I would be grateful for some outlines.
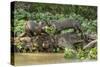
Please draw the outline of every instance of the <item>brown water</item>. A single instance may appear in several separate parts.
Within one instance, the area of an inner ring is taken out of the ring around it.
[[[15,53],[15,55],[14,60],[15,58],[14,62],[15,60],[15,65],[19,65],[17,66],[22,65],[28,65],[41,64],[52,64],[60,63],[64,63],[68,62],[66,63],[71,62],[75,62],[80,60],[69,60],[64,58],[64,53]]]

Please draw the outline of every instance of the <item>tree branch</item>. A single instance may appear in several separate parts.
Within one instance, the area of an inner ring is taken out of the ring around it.
[[[92,47],[94,45],[96,45],[94,44],[98,41],[96,40],[94,40],[90,42],[85,46],[82,48],[85,49]]]

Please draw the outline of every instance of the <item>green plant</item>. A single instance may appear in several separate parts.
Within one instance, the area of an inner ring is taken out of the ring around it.
[[[45,31],[50,35],[55,35],[53,34],[57,31],[51,26],[52,27],[45,26]]]
[[[77,54],[76,54],[78,59],[84,60],[85,58],[86,60],[86,55],[84,51],[82,49],[78,49]]]
[[[34,20],[38,22],[40,21],[44,21],[49,22],[51,20],[59,20],[70,19],[79,21],[79,22],[81,25],[82,29],[84,33],[97,33],[97,7],[95,6],[86,6],[78,5],[80,6],[76,5],[64,5],[58,4],[60,5],[54,4],[49,4],[39,3],[35,3],[31,4],[33,3],[21,2],[15,2],[15,8],[13,12],[12,10],[12,14],[14,14],[14,18],[10,19],[12,20],[12,24],[15,24],[11,26],[11,31],[15,33],[18,37],[23,31],[24,33],[24,28],[26,17],[30,20]],[[96,47],[84,50],[80,49],[79,50],[80,46],[78,49],[77,53],[76,51],[75,53],[74,50],[65,48],[64,54],[65,53],[64,57],[67,58],[77,58],[82,60],[87,59],[96,59],[97,57],[97,49]],[[57,30],[52,27],[50,27],[46,26],[45,29],[46,32],[50,35],[54,35],[54,34],[56,31]],[[63,30],[62,33],[71,32],[74,30],[70,29],[68,30]],[[59,47],[58,49],[54,49],[53,51],[55,52],[59,52]],[[19,48],[23,47],[21,45],[20,47],[21,43],[19,43],[18,48]]]
[[[88,58],[91,59],[97,59],[97,48],[95,47],[91,49],[90,50],[88,54]]]
[[[86,49],[84,50],[80,49],[76,50],[78,51],[76,52],[71,49],[65,49],[64,55],[65,53],[64,57],[68,59],[76,58],[82,60],[86,60],[86,59],[90,60],[93,59],[97,59],[97,48],[95,47],[93,48]]]
[[[72,49],[65,48],[64,57],[68,59],[71,59],[76,57],[76,54],[74,50]]]

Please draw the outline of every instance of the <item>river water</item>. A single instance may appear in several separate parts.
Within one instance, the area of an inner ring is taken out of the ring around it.
[[[64,58],[64,53],[15,53],[14,56],[14,62],[16,66],[22,65],[20,66],[25,65],[34,65],[39,64],[37,65],[44,64],[51,64],[64,63],[75,62],[79,62],[79,60],[72,60],[74,59],[70,60]]]

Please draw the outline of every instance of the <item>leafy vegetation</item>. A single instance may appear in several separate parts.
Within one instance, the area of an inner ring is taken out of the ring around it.
[[[91,60],[96,59],[97,59],[97,48],[95,46],[94,48],[86,49],[87,50],[77,49],[79,50],[75,52],[74,50],[70,49],[65,49],[65,56],[64,54],[65,58],[69,59],[70,57],[70,59],[75,58],[83,60],[88,60],[93,59]]]
[[[47,22],[51,20],[56,20],[71,19],[80,21],[82,25],[84,28],[83,28],[85,32],[96,32],[97,28],[96,30],[96,25],[97,19],[96,21],[97,17],[97,7],[93,6],[84,6],[68,5],[64,5],[58,4],[60,5],[54,4],[45,4],[45,5],[41,3],[33,3],[35,4],[24,2],[25,3],[21,2],[15,2],[15,6],[14,6],[15,8],[13,14],[14,12],[14,19],[11,20],[14,20],[14,25],[15,29],[13,30],[16,34],[17,35],[18,35],[25,30],[22,29],[24,29],[23,27],[25,22],[24,22],[26,15],[30,20],[34,20],[38,22],[39,21],[47,21]]]
[[[13,12],[11,13],[14,14],[14,18],[11,19],[15,21],[11,23],[13,24],[14,22],[14,26],[12,25],[11,29],[16,35],[17,36],[21,34],[23,31],[24,33],[24,28],[26,17],[27,16],[30,20],[34,20],[38,22],[41,21],[45,21],[47,22],[51,20],[60,20],[69,19],[76,20],[80,21],[80,22],[82,26],[83,31],[86,33],[97,33],[97,7],[93,6],[85,6],[79,5],[81,6],[76,5],[78,6],[74,5],[70,5],[52,4],[35,3],[33,3],[19,2],[15,2],[14,8],[15,7]],[[65,48],[65,58],[69,59],[70,58],[77,58],[82,60],[85,59],[97,59],[97,49],[95,46],[94,48],[90,48],[85,50],[81,49],[78,49],[77,52],[74,51],[70,49]],[[47,27],[46,29],[46,33],[47,31],[51,36],[56,30],[50,27]],[[18,46],[19,48],[21,47],[19,46]],[[59,49],[58,50],[59,52]]]
[[[65,53],[64,57],[68,59],[71,59],[76,57],[76,52],[74,50],[65,48]]]

